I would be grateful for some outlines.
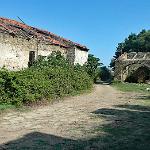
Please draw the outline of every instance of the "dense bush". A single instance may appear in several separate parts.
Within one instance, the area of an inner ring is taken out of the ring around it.
[[[20,71],[14,72],[3,69],[0,72],[0,103],[7,103],[20,105],[24,103],[30,103],[35,101],[39,101],[45,99],[52,99],[60,97],[67,95],[71,95],[84,90],[90,89],[92,86],[92,82],[89,76],[84,70],[81,66],[75,66],[70,64],[65,58],[61,56],[61,54],[57,52],[58,53],[53,53],[48,57],[39,57],[39,58],[32,67]]]

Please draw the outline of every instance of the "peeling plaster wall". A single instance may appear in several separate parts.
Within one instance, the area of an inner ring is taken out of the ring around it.
[[[38,55],[47,56],[51,54],[53,50],[54,51],[60,51],[63,56],[66,57],[67,57],[67,49],[64,48],[59,46],[51,45],[47,43],[43,42],[39,43],[38,46],[37,51]]]
[[[74,64],[80,63],[78,64],[82,65],[85,64],[87,62],[88,56],[88,52],[86,51],[80,50],[79,48],[75,47],[75,57]]]
[[[67,56],[67,49],[64,48],[59,46],[51,45],[49,43],[38,41],[35,39],[29,39],[31,40],[24,39],[20,37],[14,37],[8,34],[4,33],[0,33],[0,68],[4,66],[8,69],[11,70],[18,70],[29,67],[28,66],[29,58],[29,51],[35,51],[35,56],[39,55],[46,56],[52,53],[52,51],[60,51],[66,58]]]
[[[88,56],[88,52],[80,49],[74,46],[69,48],[65,48],[61,46],[56,45],[52,45],[48,42],[44,41],[40,41],[34,38],[28,39],[17,36],[13,36],[9,34],[4,32],[0,32],[0,68],[4,67],[10,70],[18,70],[23,69],[28,67],[29,57],[29,52],[31,51],[35,51],[35,58],[39,55],[46,56],[50,55],[52,52],[53,51],[60,51],[63,55],[64,57],[69,59],[70,62],[75,64],[80,63],[78,64],[83,65],[87,60]]]

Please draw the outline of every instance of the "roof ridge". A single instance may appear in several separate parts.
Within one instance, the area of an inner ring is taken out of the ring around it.
[[[53,33],[46,30],[37,28],[38,27],[33,27],[28,25],[15,20],[2,17],[0,17],[0,22],[1,20],[0,26],[3,26],[3,28],[7,29],[7,30],[12,32],[12,29],[14,29],[14,32],[17,32],[19,28],[23,30],[24,28],[24,32],[25,34],[25,29],[28,30],[30,30],[36,37],[42,39],[40,38],[46,39],[46,38],[50,40],[48,41],[54,43],[52,44],[60,45],[66,47],[71,46],[69,45],[73,45],[79,47],[84,50],[88,51],[88,48],[85,46],[72,41],[65,38],[57,35]],[[29,34],[28,32],[27,34]],[[17,26],[19,27],[16,27]]]

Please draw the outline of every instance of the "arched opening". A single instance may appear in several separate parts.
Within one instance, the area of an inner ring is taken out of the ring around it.
[[[150,81],[150,68],[145,66],[142,66],[140,67],[130,75],[127,77],[125,81],[127,82],[134,83],[145,83],[149,81]]]

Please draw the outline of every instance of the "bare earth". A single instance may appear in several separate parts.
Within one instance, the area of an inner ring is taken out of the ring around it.
[[[18,140],[18,145],[25,141],[26,138],[30,138],[30,136],[33,136],[33,140],[35,140],[34,137],[46,135],[49,137],[49,145],[50,145],[49,149],[53,149],[53,145],[57,144],[57,143],[61,142],[61,138],[64,139],[76,140],[83,139],[88,139],[92,138],[98,134],[106,134],[102,132],[92,132],[92,130],[99,126],[107,123],[112,120],[105,120],[104,118],[96,117],[94,112],[99,109],[104,108],[108,108],[110,109],[115,107],[115,105],[124,105],[128,103],[133,104],[132,99],[132,94],[128,95],[120,92],[108,85],[95,85],[94,89],[91,93],[73,97],[66,98],[65,100],[46,106],[39,107],[31,111],[21,112],[15,111],[3,114],[0,117],[0,149],[7,149],[8,142],[17,142]],[[31,140],[29,146],[29,141],[26,141],[25,145],[32,149],[32,144]]]

